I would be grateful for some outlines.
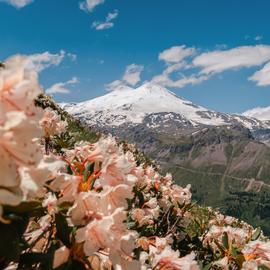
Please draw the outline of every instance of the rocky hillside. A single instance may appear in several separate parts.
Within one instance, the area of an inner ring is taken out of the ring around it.
[[[221,208],[225,212],[243,218],[252,223],[263,227],[266,232],[270,235],[269,217],[265,214],[270,212],[270,149],[267,145],[269,138],[269,122],[237,115],[232,115],[211,111],[176,96],[172,93],[158,86],[147,84],[135,90],[113,92],[96,99],[77,104],[65,104],[63,107],[77,118],[103,132],[109,132],[123,140],[136,144],[137,148],[158,163],[162,170],[172,172],[175,179],[182,185],[191,183],[195,199],[201,203]],[[241,212],[239,212],[238,204],[243,204]]]

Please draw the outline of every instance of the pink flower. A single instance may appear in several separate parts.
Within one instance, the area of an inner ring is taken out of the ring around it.
[[[213,265],[213,266],[217,266],[219,268],[217,269],[228,270],[230,269],[229,266],[229,258],[227,257],[225,257],[219,260],[214,262]]]
[[[126,155],[122,154],[118,155],[116,154],[112,154],[114,155],[110,155],[107,159],[103,161],[101,172],[100,183],[103,185],[115,186],[121,184],[125,183],[125,179],[128,174],[131,174],[132,171],[135,166],[135,164],[128,162]],[[129,183],[134,185],[134,182]]]
[[[79,185],[81,181],[81,177],[62,173],[57,176],[54,181],[50,184],[50,188],[54,191],[59,191],[62,196],[59,200],[59,203],[66,202],[73,202],[77,197],[79,193]]]
[[[173,203],[179,204],[181,205],[185,203],[189,203],[191,201],[191,197],[192,195],[190,191],[191,186],[189,185],[185,188],[183,188],[177,185],[173,185],[171,188],[169,196],[171,199]]]
[[[68,261],[70,254],[70,250],[66,247],[64,246],[60,248],[55,251],[54,256],[53,265],[53,269],[57,268],[62,265]]]
[[[248,243],[242,251],[246,259],[246,260],[255,259],[262,259],[270,262],[270,242],[263,242],[259,240],[255,241],[252,241]]]
[[[24,112],[27,116],[32,118],[36,117],[40,117],[41,110],[34,106],[34,99],[42,92],[38,82],[36,72],[26,69],[26,58],[18,55],[13,57],[6,60],[4,64],[5,68],[0,68],[0,125],[5,119],[5,114],[10,111]]]
[[[50,109],[46,109],[42,120],[40,121],[40,125],[41,125],[44,131],[45,135],[45,137],[49,137],[51,136],[60,134],[65,131],[67,124],[66,122],[62,121],[60,116]]]
[[[0,221],[5,222],[7,222],[1,218],[3,210],[2,207],[2,205],[10,205],[15,206],[19,204],[21,202],[22,198],[22,194],[21,194],[19,189],[11,190],[0,188]]]
[[[1,159],[0,168],[2,175],[0,182],[0,203],[1,213],[3,204],[18,205],[23,198],[23,193],[21,187],[22,180],[19,171],[22,167],[31,167],[36,166],[42,157],[39,145],[34,139],[40,136],[40,129],[38,125],[38,120],[41,112],[34,106],[34,99],[41,91],[38,83],[36,74],[25,69],[25,58],[17,56],[9,59],[5,63],[5,67],[0,69],[0,157]]]
[[[113,269],[118,270],[139,270],[143,269],[139,261],[133,259],[127,256],[125,256],[119,252],[114,252],[114,251],[110,253],[110,258],[114,267]]]
[[[65,153],[66,160],[70,163],[72,163],[76,160],[82,162],[83,162],[92,154],[93,154],[94,149],[94,145],[89,143],[90,142],[83,142],[83,141],[75,144],[74,148],[70,150],[66,150]],[[94,157],[93,160],[98,160],[98,159],[95,155],[95,159]],[[97,152],[99,152],[98,149]],[[98,156],[98,153],[97,154]]]
[[[258,263],[255,261],[246,261],[248,262],[244,262],[242,266],[241,270],[258,270]]]
[[[24,166],[19,168],[19,172],[21,179],[21,188],[24,194],[25,199],[29,198],[42,197],[44,194],[44,189],[43,185],[49,180],[57,179],[61,176],[60,172],[65,168],[65,164],[62,160],[58,160],[53,156],[43,156],[43,159],[34,167],[32,166],[28,167]]]
[[[142,237],[137,240],[137,245],[143,249],[145,251],[149,250],[149,246],[151,243],[151,241],[146,237]]]
[[[90,191],[88,192],[81,192],[77,197],[75,201],[73,206],[69,209],[69,215],[71,216],[71,220],[74,225],[85,225],[90,221],[94,219],[102,219],[105,213],[103,211],[102,206],[104,207],[101,201],[103,196],[95,192]]]
[[[160,209],[158,204],[156,198],[152,198],[142,206],[142,209],[136,208],[132,210],[131,215],[133,220],[138,222],[139,226],[143,226],[144,225],[149,224],[154,221],[153,220],[158,218],[160,213]]]
[[[171,246],[166,243],[165,239],[158,239],[158,237],[156,237],[156,243],[159,245],[154,244],[150,245],[149,248],[149,256],[145,258],[148,259],[149,259],[153,268],[158,266],[159,264],[160,266],[160,261],[164,258],[170,258],[170,260],[179,258],[179,251],[176,251],[172,250]]]
[[[87,224],[85,227],[78,229],[76,236],[76,242],[83,243],[84,251],[87,256],[91,256],[100,249],[108,251],[111,259],[113,260],[113,264],[116,265],[119,260],[130,261],[132,253],[135,246],[135,241],[137,234],[132,231],[128,231],[123,222],[126,218],[126,212],[121,208],[117,208],[112,215],[106,216],[99,219],[95,219]]]
[[[210,245],[214,250],[218,250],[218,245],[217,247],[216,242],[217,240],[222,247],[222,238],[225,232],[228,236],[229,245],[234,245],[234,246],[239,248],[243,248],[246,243],[250,238],[252,234],[252,231],[242,228],[236,228],[229,226],[225,226],[227,227],[212,225],[214,226],[211,226],[203,241],[204,245]]]
[[[185,256],[185,257],[180,258],[170,257],[163,257],[161,260],[160,258],[159,264],[163,270],[200,270],[200,268],[195,260],[195,254],[193,253],[190,254]]]
[[[1,149],[0,152],[5,152],[17,165],[24,166],[36,165],[40,161],[42,157],[39,145],[33,139],[37,137],[41,134],[36,122],[32,121],[22,112],[15,112],[13,111],[6,114],[6,121],[4,125],[0,127],[0,145]]]
[[[42,204],[42,206],[47,208],[48,213],[51,215],[57,212],[57,199],[55,195],[51,193],[47,193],[45,196],[45,198]]]
[[[76,242],[80,243],[84,243],[84,251],[87,256],[91,256],[97,251],[100,249],[105,249],[110,246],[113,241],[113,236],[110,231],[112,226],[114,222],[112,216],[107,216],[99,220],[96,219],[91,222],[86,226],[77,230],[76,237]]]
[[[148,224],[148,223],[150,219],[150,217],[145,215],[147,214],[145,212],[143,209],[135,208],[137,209],[133,209],[131,215],[133,220],[137,222],[138,222],[139,226],[144,226],[142,225]]]

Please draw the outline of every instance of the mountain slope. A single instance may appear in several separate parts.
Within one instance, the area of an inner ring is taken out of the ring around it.
[[[233,115],[212,111],[200,106],[198,106],[189,101],[179,97],[161,86],[150,83],[147,83],[134,90],[129,89],[125,90],[114,91],[102,96],[89,101],[83,102],[76,104],[63,104],[62,106],[69,112],[85,121],[91,125],[96,125],[97,123],[101,126],[119,126],[123,124],[127,124],[134,125],[142,123],[146,116],[153,114],[159,114],[163,113],[162,118],[165,120],[173,116],[168,113],[172,113],[178,116],[177,122],[186,122],[195,127],[199,125],[222,125],[235,124],[237,123],[253,129],[260,128],[266,128],[269,123],[239,115]]]
[[[66,110],[82,121],[87,123],[102,132],[109,132],[124,140],[136,144],[137,148],[158,163],[162,170],[171,172],[178,183],[183,185],[191,183],[195,199],[204,204],[221,208],[226,212],[245,219],[255,225],[261,226],[270,236],[270,217],[263,214],[270,211],[270,147],[258,140],[269,141],[269,122],[259,120],[242,116],[215,112],[194,104],[173,94],[167,90],[156,85],[146,84],[135,90],[116,91],[92,100],[76,104],[68,104],[62,105]],[[243,205],[240,213],[236,202]],[[258,213],[262,213],[256,219],[252,217]],[[258,211],[258,204],[261,207]]]
[[[168,171],[172,173],[178,184],[182,185],[191,184],[194,198],[199,203],[216,207],[221,208],[224,213],[229,213],[235,216],[240,217],[256,226],[261,226],[268,235],[270,235],[270,216],[264,213],[270,213],[270,148],[264,144],[255,140],[249,130],[240,126],[232,126],[210,127],[194,132],[193,135],[180,133],[173,135],[166,130],[148,128],[144,123],[133,127],[112,128],[110,132],[122,139],[135,144],[138,149],[154,160],[160,167],[163,172]],[[235,204],[237,203],[241,204],[241,212]]]
[[[270,106],[268,107],[260,107],[249,110],[243,113],[243,116],[250,117],[252,117],[263,121],[268,120],[270,119]]]

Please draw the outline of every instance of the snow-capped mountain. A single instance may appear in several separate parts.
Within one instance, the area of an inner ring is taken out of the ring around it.
[[[112,92],[94,99],[76,104],[61,104],[65,109],[83,122],[92,126],[94,131],[109,132],[119,139],[134,144],[139,151],[152,160],[165,172],[170,171],[177,183],[184,185],[191,183],[197,200],[207,205],[227,205],[228,197],[237,192],[258,192],[269,187],[270,181],[270,130],[267,129],[269,123],[240,115],[233,115],[216,112],[194,104],[157,85],[147,83],[136,89],[124,89]]]
[[[270,119],[270,106],[268,107],[258,107],[247,111],[243,113],[244,116],[249,117],[255,118],[260,120],[262,121],[266,121]]]
[[[189,101],[179,97],[165,88],[151,83],[146,83],[138,88],[114,91],[100,97],[87,101],[79,103],[62,104],[63,108],[76,117],[86,122],[90,125],[97,125],[101,127],[118,127],[122,125],[135,125],[143,123],[147,117],[147,123],[148,127],[153,127],[173,120],[178,123],[192,127],[201,126],[218,126],[236,124],[240,124],[249,129],[267,128],[270,126],[268,122],[240,115],[234,115],[216,112],[194,104]]]

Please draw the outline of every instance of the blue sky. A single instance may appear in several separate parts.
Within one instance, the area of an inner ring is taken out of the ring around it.
[[[63,88],[65,93],[54,93],[56,101],[80,101],[96,97],[106,93],[106,85],[118,79],[117,83],[135,87],[146,81],[156,81],[169,88],[177,94],[203,106],[220,111],[229,112],[242,112],[255,107],[270,106],[270,88],[269,77],[270,69],[267,65],[270,61],[270,15],[269,17],[270,1],[266,0],[199,0],[88,0],[88,2],[75,0],[0,0],[0,59],[3,60],[10,56],[18,53],[27,55],[40,64],[39,71],[42,85],[53,93]],[[128,79],[123,78],[126,68],[133,64],[128,72]],[[168,67],[175,68],[174,72],[164,75]]]

